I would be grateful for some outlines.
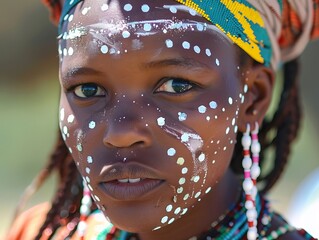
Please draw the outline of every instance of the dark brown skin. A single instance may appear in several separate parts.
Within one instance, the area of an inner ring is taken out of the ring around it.
[[[182,33],[172,31],[164,34],[159,30],[155,35],[137,38],[144,45],[138,50],[132,50],[132,38],[123,39],[121,33],[109,38],[121,47],[122,54],[102,54],[100,50],[101,44],[96,42],[96,37],[88,34],[75,41],[61,41],[62,46],[73,47],[75,54],[63,58],[60,67],[60,78],[62,89],[60,104],[65,116],[61,122],[62,132],[65,125],[70,136],[66,138],[66,143],[72,150],[72,154],[82,175],[89,178],[89,182],[99,206],[114,225],[124,230],[138,233],[142,240],[172,239],[181,240],[196,236],[209,229],[211,224],[238,199],[241,186],[237,178],[228,167],[231,159],[236,136],[233,125],[238,125],[238,131],[244,132],[248,123],[253,127],[256,122],[261,123],[270,102],[274,79],[272,70],[261,65],[256,65],[250,60],[243,66],[239,66],[239,52],[236,46],[230,43],[222,33],[216,30],[200,32],[188,30]],[[179,11],[175,14],[159,6],[177,4],[168,0],[163,1],[145,0],[152,10],[152,14],[141,13],[141,1],[130,1],[134,8],[129,12],[123,11],[123,4],[119,0],[111,1],[107,15],[99,9],[103,1],[87,1],[77,6],[72,23],[65,27],[69,29],[80,23],[84,27],[95,23],[126,20],[139,21],[176,18],[182,20],[205,22],[203,18]],[[134,199],[120,200],[112,198],[101,189],[101,183],[106,181],[104,175],[112,175],[113,171],[124,171],[120,178],[129,178],[132,173],[125,170],[131,166],[138,166],[150,172],[150,178],[160,180],[162,184],[149,194]],[[202,163],[193,158],[191,152],[180,139],[163,127],[159,126],[157,121],[160,117],[165,118],[165,126],[201,136],[203,145],[195,151],[196,158],[203,152],[206,158]],[[99,89],[97,94],[83,99],[81,86],[90,83]],[[188,88],[186,92],[176,93],[171,91],[171,80],[184,79],[181,85]],[[182,48],[183,40],[198,46],[203,50],[198,55],[193,49],[187,50]],[[165,215],[176,220],[170,224],[160,222]],[[178,121],[178,112],[187,113],[187,121]],[[239,96],[243,92],[245,84],[249,87],[242,104]],[[178,207],[188,210],[185,215],[173,214]],[[168,39],[172,40],[175,48],[167,48],[164,43]],[[84,16],[80,12],[86,7],[91,7],[90,13]],[[170,147],[176,150],[175,156],[168,156],[167,151]],[[186,160],[183,166],[177,164],[178,157],[182,157]],[[218,104],[216,110],[209,107],[211,100]],[[198,109],[202,105],[208,107],[204,115]],[[72,114],[76,118],[69,124],[66,119]],[[209,58],[204,51],[208,47],[213,55]],[[191,180],[195,175],[201,177],[197,183]],[[92,156],[94,163],[87,163],[87,156]],[[175,192],[182,184],[183,190],[181,194]],[[174,206],[171,212],[165,211],[168,205]],[[93,129],[89,128],[91,120],[96,123]],[[192,195],[187,200],[183,199],[186,193]],[[184,175],[180,170],[186,167],[188,171]],[[185,183],[179,184],[180,178],[186,178]],[[77,144],[81,144],[82,150],[77,150]],[[162,228],[152,232],[158,225]],[[194,196],[197,192],[201,193],[199,197]],[[232,119],[237,123],[232,125]],[[90,70],[83,71],[83,67]]]

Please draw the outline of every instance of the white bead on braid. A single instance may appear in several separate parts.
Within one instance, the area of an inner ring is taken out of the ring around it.
[[[250,136],[250,126],[251,125],[247,124],[246,132],[243,134],[241,142],[243,147],[243,156],[242,165],[244,169],[244,175],[243,188],[245,192],[246,199],[245,204],[247,220],[248,227],[247,238],[249,240],[255,240],[258,238],[257,225],[257,219],[258,215],[256,210],[255,201],[255,197],[257,193],[255,190],[255,185],[252,179],[251,174],[251,170],[253,163],[250,154],[250,149],[252,144],[252,140]]]
[[[261,148],[258,138],[259,126],[257,122],[255,124],[255,128],[251,133],[252,141],[251,148],[253,163],[251,169],[251,177],[254,183],[255,188],[256,186],[256,181],[260,174],[259,159],[259,155]]]
[[[82,240],[83,240],[87,229],[87,225],[86,221],[91,211],[92,202],[90,194],[90,191],[85,181],[83,179],[83,196],[81,201],[80,214],[81,214],[80,221],[78,224],[77,228],[77,232],[81,239]]]

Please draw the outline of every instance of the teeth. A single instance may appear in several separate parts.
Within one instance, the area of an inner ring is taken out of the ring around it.
[[[134,179],[128,179],[130,183],[135,183],[140,181],[142,179],[140,178],[136,178]]]
[[[117,181],[121,183],[135,183],[140,182],[141,178],[136,178],[134,179],[118,179]]]
[[[129,181],[129,179],[118,179],[119,182],[124,183],[128,183]]]

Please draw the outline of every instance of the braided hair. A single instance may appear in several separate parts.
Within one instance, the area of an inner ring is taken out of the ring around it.
[[[276,183],[285,168],[288,161],[292,142],[296,137],[299,129],[301,117],[301,112],[299,100],[298,81],[299,63],[298,58],[284,64],[283,69],[283,81],[281,94],[279,104],[273,116],[264,119],[263,123],[259,131],[259,140],[261,145],[262,151],[260,155],[260,164],[262,170],[264,165],[270,165],[267,172],[262,172],[261,176],[258,181],[260,191],[264,195]],[[51,174],[57,172],[59,177],[57,190],[53,198],[51,208],[47,214],[46,218],[35,239],[38,240],[44,235],[48,239],[52,239],[56,231],[62,226],[71,223],[68,234],[65,238],[72,236],[80,219],[79,212],[83,189],[82,182],[82,178],[59,132],[55,148],[47,164],[27,189],[19,205],[19,212],[27,199],[40,187]],[[242,155],[242,147],[240,141],[242,134],[238,133],[233,155],[230,166],[235,173],[242,176],[243,172],[241,165]],[[51,18],[54,22],[58,21],[59,14],[61,7],[59,0],[42,0],[49,8],[51,12]],[[91,207],[94,211],[97,207],[94,203]],[[274,152],[269,159],[268,152]]]

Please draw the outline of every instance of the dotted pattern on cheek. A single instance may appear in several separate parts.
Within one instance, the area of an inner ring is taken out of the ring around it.
[[[174,222],[176,218],[179,218],[188,211],[188,208],[182,208],[182,206],[178,206],[181,202],[184,207],[191,199],[195,199],[199,202],[204,195],[209,193],[212,189],[211,185],[204,188],[206,183],[207,171],[204,171],[204,175],[199,172],[197,174],[193,174],[190,179],[187,179],[188,168],[184,166],[185,160],[183,157],[177,157],[176,164],[181,167],[181,176],[178,181],[178,184],[175,189],[176,189],[175,195],[173,199],[173,203],[169,204],[165,208],[167,214],[161,218],[160,225],[154,228],[154,231],[159,229],[167,224],[170,224]],[[247,92],[249,88],[245,84],[243,91],[239,93],[237,97],[227,97],[225,101],[229,108],[226,106],[218,108],[217,102],[213,100],[207,104],[203,104],[198,107],[198,111],[199,115],[206,114],[208,109],[216,111],[215,119],[218,119],[218,112],[223,114],[227,111],[233,111],[228,113],[225,122],[229,123],[225,128],[225,135],[229,135],[232,130],[235,135],[237,132],[238,128],[236,124],[239,112],[239,105],[244,102],[244,96]],[[157,125],[165,131],[165,130],[174,136],[182,142],[188,142],[190,138],[191,134],[183,132],[182,134],[175,129],[168,128],[167,123],[163,117],[159,117],[157,120]],[[216,150],[213,155],[217,155],[219,151],[226,151],[228,146],[234,144],[237,139],[229,137],[228,140],[211,140],[210,144],[215,144],[217,151]],[[196,185],[200,184],[200,190],[186,192],[183,186],[184,186],[187,181],[191,181]],[[205,153],[201,152],[195,156],[194,161],[207,164],[208,160],[209,160]],[[178,121],[186,121],[187,119],[188,113],[178,112],[177,117]],[[174,148],[169,148],[167,153],[170,158],[178,155]],[[211,160],[211,164],[215,164],[217,160],[210,157]],[[206,116],[206,119],[211,117],[213,116]],[[236,110],[229,110],[234,109]]]

